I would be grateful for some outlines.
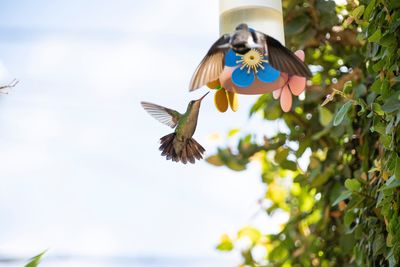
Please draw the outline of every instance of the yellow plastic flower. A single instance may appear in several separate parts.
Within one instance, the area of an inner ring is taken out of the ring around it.
[[[237,111],[239,106],[237,94],[234,93],[226,90],[226,89],[222,87],[219,80],[215,80],[207,84],[207,86],[211,89],[217,90],[216,91],[214,98],[214,102],[216,107],[218,111],[222,112],[222,113],[227,111],[229,105],[230,109],[235,112]]]

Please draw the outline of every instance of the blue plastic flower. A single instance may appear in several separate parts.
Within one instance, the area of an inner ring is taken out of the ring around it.
[[[262,54],[259,50],[255,49],[251,49],[250,51],[243,55],[235,53],[231,48],[225,56],[225,65],[229,67],[233,67],[240,66],[232,72],[232,81],[236,86],[241,87],[248,87],[255,81],[255,74],[260,81],[267,83],[274,82],[280,76],[280,72],[268,64],[268,60],[267,56]]]

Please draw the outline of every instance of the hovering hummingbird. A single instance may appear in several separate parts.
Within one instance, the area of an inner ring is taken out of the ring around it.
[[[217,80],[224,67],[225,56],[231,47],[234,52],[243,55],[252,49],[258,49],[264,54],[268,55],[269,64],[276,69],[291,75],[295,75],[305,77],[307,78],[313,76],[312,75],[308,67],[291,51],[274,38],[263,33],[249,28],[248,25],[243,23],[237,26],[234,32],[230,34],[225,34],[218,39],[211,47],[195,71],[190,82],[189,90],[192,91],[201,87],[210,82]]]
[[[162,156],[166,156],[166,159],[178,162],[180,161],[185,164],[188,162],[195,163],[195,159],[199,160],[202,159],[202,155],[206,150],[192,137],[196,129],[200,106],[202,99],[210,92],[208,92],[199,99],[190,101],[184,114],[180,114],[178,111],[154,104],[147,102],[141,102],[142,107],[152,116],[162,123],[176,129],[173,133],[163,136],[160,140],[161,145],[158,150],[162,151]]]

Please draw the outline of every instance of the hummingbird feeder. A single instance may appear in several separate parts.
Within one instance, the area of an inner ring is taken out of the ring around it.
[[[277,70],[270,65],[268,61],[268,54],[263,54],[257,49],[252,49],[243,55],[235,53],[231,48],[225,56],[225,65],[217,80],[206,84],[211,89],[216,89],[217,91],[214,98],[217,109],[221,112],[225,112],[229,105],[234,112],[238,109],[238,105],[237,94],[245,94],[249,95],[262,94],[273,92],[274,99],[280,98],[280,103],[283,111],[287,112],[291,109],[292,103],[292,95],[298,95],[304,91],[306,82],[306,78],[285,73]],[[242,23],[246,23],[249,27],[251,31],[257,30],[271,36],[277,40],[283,45],[285,44],[282,8],[281,0],[220,0],[220,35],[233,32],[237,26]],[[304,51],[297,51],[295,54],[300,60],[304,61]]]

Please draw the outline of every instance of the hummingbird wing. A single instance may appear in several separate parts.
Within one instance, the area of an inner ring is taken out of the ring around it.
[[[193,75],[190,83],[189,90],[192,91],[197,89],[218,78],[222,71],[224,66],[224,58],[226,53],[229,49],[230,34],[225,34],[218,39],[211,47],[195,71]]]
[[[267,48],[268,54],[268,60],[270,65],[276,69],[289,74],[290,75],[295,75],[304,77],[308,78],[312,76],[312,74],[307,65],[297,57],[294,53],[284,46],[277,40],[272,37],[262,33],[266,41]]]
[[[175,128],[179,119],[180,119],[182,115],[177,111],[170,109],[166,108],[162,106],[147,102],[141,102],[142,107],[153,117],[162,123],[173,128]]]

